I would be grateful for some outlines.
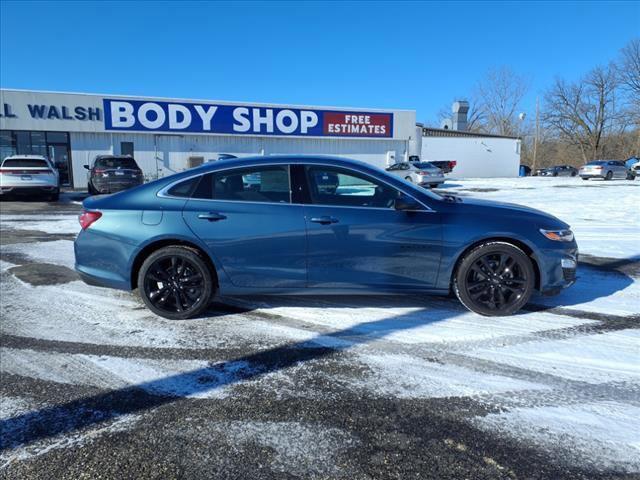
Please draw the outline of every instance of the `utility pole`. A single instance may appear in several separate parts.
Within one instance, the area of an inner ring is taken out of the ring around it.
[[[532,173],[535,172],[537,161],[537,151],[539,132],[539,97],[536,97],[536,107],[535,130],[533,152]]]

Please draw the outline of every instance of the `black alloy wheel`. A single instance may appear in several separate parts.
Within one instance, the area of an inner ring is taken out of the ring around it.
[[[454,277],[454,291],[462,303],[470,310],[476,313],[487,316],[501,316],[510,315],[518,311],[529,301],[535,285],[535,276],[531,260],[523,251],[515,246],[505,242],[488,242],[475,248],[462,259]]]
[[[180,246],[170,246],[158,250],[150,255],[142,264],[138,277],[138,285],[141,297],[149,309],[160,316],[170,319],[184,319],[193,317],[201,313],[208,307],[214,290],[212,276],[208,266],[197,250]]]

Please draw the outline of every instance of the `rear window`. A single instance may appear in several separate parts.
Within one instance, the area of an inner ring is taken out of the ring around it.
[[[604,161],[595,161],[587,163],[588,166],[599,166],[604,165],[607,163]]]
[[[8,168],[18,167],[19,168],[31,167],[44,168],[49,168],[49,166],[45,160],[39,159],[5,159],[2,165],[3,167]]]
[[[433,168],[437,168],[436,166],[429,162],[416,162],[418,163],[413,163],[413,164],[416,168],[425,169]]]
[[[106,168],[116,168],[137,169],[139,168],[137,164],[133,158],[100,158],[95,161],[95,167]]]

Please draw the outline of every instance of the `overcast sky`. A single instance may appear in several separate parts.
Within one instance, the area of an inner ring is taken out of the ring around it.
[[[2,2],[0,8],[0,86],[14,88],[294,104],[416,109],[419,121],[435,120],[437,112],[454,98],[468,95],[489,67],[506,65],[531,79],[531,89],[523,108],[533,114],[535,99],[557,76],[575,80],[595,65],[610,62],[629,39],[640,36],[640,2],[490,2],[404,3],[400,2],[308,3],[286,3],[90,2]]]

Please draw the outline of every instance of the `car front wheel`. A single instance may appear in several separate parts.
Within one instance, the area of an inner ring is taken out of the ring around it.
[[[156,314],[169,319],[186,319],[199,315],[208,307],[214,292],[214,284],[211,271],[205,261],[197,250],[182,246],[170,246],[159,249],[146,258],[141,267],[138,276],[138,286],[141,298],[149,309]]]
[[[505,242],[487,242],[476,247],[463,257],[454,275],[453,287],[456,295],[463,305],[473,312],[486,316],[504,316],[513,314],[522,308],[529,300],[535,287],[535,276],[532,263],[528,256],[520,249],[513,245]]]

